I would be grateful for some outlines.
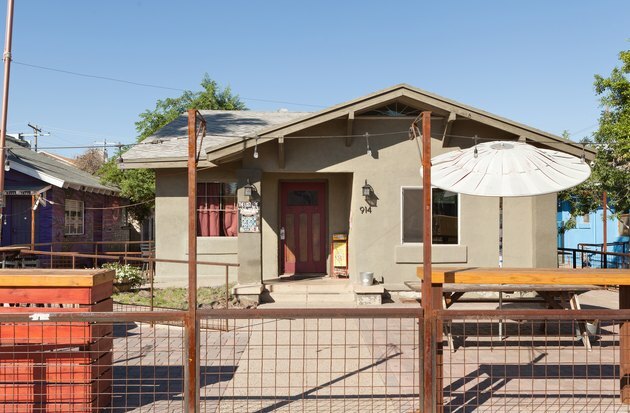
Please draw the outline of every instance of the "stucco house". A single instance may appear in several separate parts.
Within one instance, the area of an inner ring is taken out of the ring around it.
[[[5,168],[4,214],[2,220],[1,245],[30,244],[47,244],[36,248],[50,252],[50,243],[54,243],[52,251],[72,251],[94,253],[93,241],[128,241],[130,232],[123,207],[127,201],[118,197],[119,189],[100,184],[98,178],[79,169],[67,162],[63,162],[46,154],[34,151],[26,141],[8,135],[6,139],[7,154]],[[63,265],[62,259],[57,257],[55,265]],[[41,261],[49,262],[47,257],[40,257]]]
[[[388,288],[402,287],[404,281],[416,279],[416,267],[422,263],[421,190],[419,141],[409,139],[410,122],[423,110],[432,110],[432,155],[474,145],[475,134],[479,139],[518,140],[582,156],[583,147],[560,137],[404,84],[402,84],[313,113],[230,111],[200,111],[207,122],[207,134],[202,143],[199,163],[197,204],[199,261],[238,262],[241,266],[231,275],[241,288],[241,293],[257,294],[267,281],[289,274],[329,274],[346,270],[351,280],[357,280],[360,272],[369,271]],[[186,259],[187,198],[186,187],[187,119],[185,114],[122,156],[121,168],[150,168],[156,171],[156,253],[159,258]],[[498,262],[499,199],[460,195],[434,190],[434,235],[433,260],[436,265],[496,266]],[[556,195],[550,195],[504,200],[504,265],[518,267],[556,267]],[[186,278],[186,265],[158,263],[156,281],[176,277]],[[199,283],[222,280],[223,268],[199,267]],[[347,238],[347,250],[343,244],[332,253],[333,238]],[[586,157],[594,155],[587,149]]]

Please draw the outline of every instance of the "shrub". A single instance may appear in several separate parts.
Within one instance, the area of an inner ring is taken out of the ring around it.
[[[123,264],[116,262],[108,263],[102,265],[103,269],[115,270],[114,284],[130,284],[131,288],[140,286],[144,281],[141,269],[137,267],[127,264]]]

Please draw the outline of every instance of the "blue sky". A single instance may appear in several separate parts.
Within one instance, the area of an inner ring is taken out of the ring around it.
[[[75,0],[16,0],[15,8],[8,133],[31,132],[26,123],[38,124],[52,135],[39,139],[42,147],[90,145],[99,140],[134,142],[137,114],[154,107],[156,100],[180,95],[181,91],[144,87],[70,75],[31,67],[27,64],[174,88],[196,90],[204,73],[241,96],[250,109],[311,111],[348,100],[400,83],[406,83],[553,133],[569,130],[575,139],[589,135],[596,127],[600,109],[593,88],[593,74],[607,75],[618,62],[618,51],[630,48],[630,1],[398,1],[258,1],[126,0],[93,1]],[[75,155],[85,149],[58,149],[58,154]],[[2,23],[5,19],[6,1],[0,4]],[[311,107],[278,102],[295,102]]]

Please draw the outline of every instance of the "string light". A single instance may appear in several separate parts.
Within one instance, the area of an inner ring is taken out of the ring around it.
[[[256,136],[255,139],[255,145],[254,149],[253,158],[258,159],[259,156],[257,148],[258,140],[258,136]]]

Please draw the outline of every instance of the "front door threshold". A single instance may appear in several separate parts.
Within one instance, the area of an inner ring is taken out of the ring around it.
[[[320,279],[329,278],[328,274],[316,273],[301,273],[299,274],[284,274],[279,276],[276,280],[283,281],[294,281],[314,279]]]

